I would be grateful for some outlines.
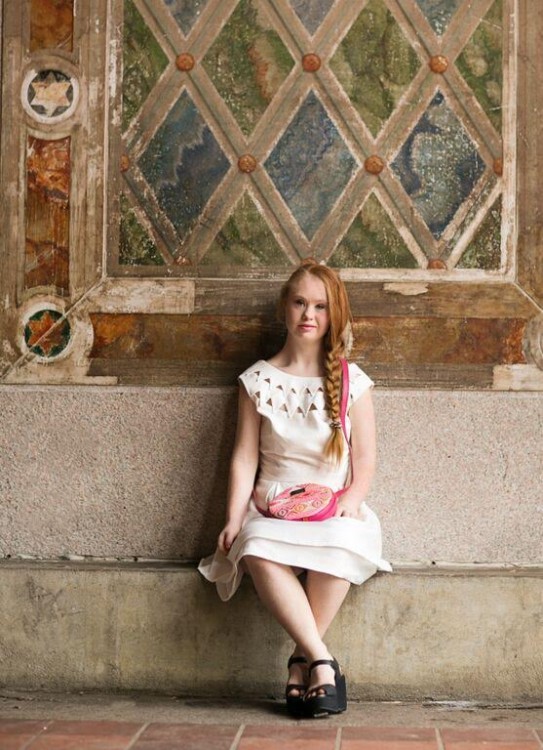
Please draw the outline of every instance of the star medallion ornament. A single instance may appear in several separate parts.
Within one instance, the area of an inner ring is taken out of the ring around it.
[[[73,86],[71,80],[65,74],[58,71],[49,70],[40,72],[31,82],[28,91],[28,101],[30,106],[36,113],[49,118],[56,117],[62,114],[72,105],[73,99]]]
[[[66,347],[69,341],[70,335],[70,325],[66,319],[59,321],[63,317],[61,313],[55,310],[46,309],[32,315],[27,322],[24,331],[25,341],[29,349],[34,353],[40,356],[47,357],[54,357],[61,353]]]

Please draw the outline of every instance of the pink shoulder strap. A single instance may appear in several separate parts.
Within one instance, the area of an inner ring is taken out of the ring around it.
[[[349,392],[349,372],[347,360],[341,357],[342,375],[341,403],[340,406],[340,418],[344,434],[347,441],[349,444],[346,427],[346,417]]]

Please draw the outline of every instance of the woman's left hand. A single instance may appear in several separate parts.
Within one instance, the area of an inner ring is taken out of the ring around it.
[[[346,491],[338,502],[335,517],[345,517],[360,518],[360,507],[361,503],[359,495],[355,495]]]

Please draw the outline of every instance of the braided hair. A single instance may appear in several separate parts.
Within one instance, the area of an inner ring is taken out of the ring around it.
[[[284,321],[287,300],[292,288],[304,275],[309,274],[319,279],[324,285],[326,290],[330,323],[329,328],[323,340],[324,352],[325,381],[324,382],[326,406],[332,429],[331,435],[325,449],[325,456],[337,463],[341,460],[345,443],[341,426],[340,416],[342,369],[340,360],[347,355],[351,344],[351,314],[345,285],[336,272],[311,258],[306,258],[293,273],[282,288],[278,305],[278,316]]]

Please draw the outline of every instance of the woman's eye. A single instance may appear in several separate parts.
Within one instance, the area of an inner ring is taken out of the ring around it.
[[[324,310],[326,309],[326,305],[321,303],[316,305],[316,309],[320,310]]]
[[[297,299],[293,302],[297,305],[304,305],[304,301],[300,299]]]

